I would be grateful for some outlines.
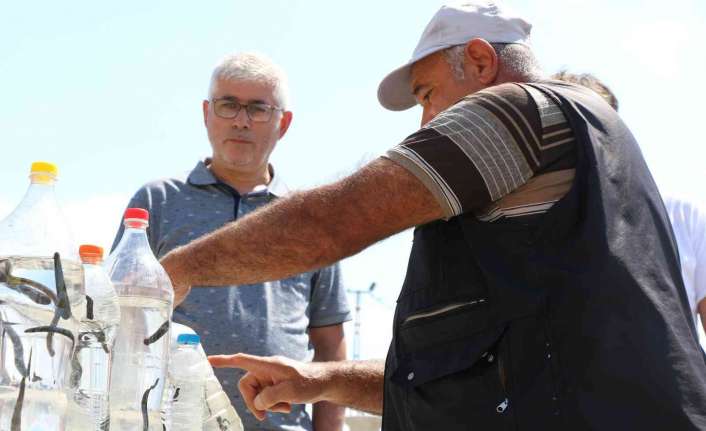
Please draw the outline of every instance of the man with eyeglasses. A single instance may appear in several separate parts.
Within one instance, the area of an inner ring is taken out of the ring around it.
[[[146,208],[150,214],[149,238],[152,249],[158,257],[253,211],[286,194],[286,187],[269,162],[270,155],[291,124],[292,112],[287,109],[287,83],[283,71],[263,55],[242,53],[225,57],[212,72],[208,100],[202,101],[204,122],[212,149],[211,157],[199,162],[188,175],[152,182],[140,188],[128,206]],[[210,354],[238,351],[262,355],[279,355],[299,360],[329,361],[345,359],[346,351],[342,325],[350,316],[338,263],[324,268],[300,274],[281,280],[241,286],[203,286],[192,290],[190,294],[174,311],[173,320],[191,327],[200,335],[205,351]],[[246,409],[236,385],[243,373],[216,369],[216,374],[241,417],[246,430],[341,430],[344,409],[326,402],[314,404],[311,419],[302,404],[295,406],[289,414],[270,413],[264,422],[259,421]],[[121,229],[115,241],[115,245],[123,233]],[[283,226],[271,226],[276,230]]]

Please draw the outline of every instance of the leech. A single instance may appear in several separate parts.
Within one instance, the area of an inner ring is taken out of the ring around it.
[[[149,431],[149,422],[147,402],[148,401],[149,393],[157,386],[160,379],[158,377],[152,386],[147,389],[144,393],[142,397],[141,405],[141,409],[143,418],[143,431]]]
[[[79,353],[80,349],[77,349],[72,356],[71,363],[72,368],[70,376],[70,382],[71,388],[78,388],[83,372],[81,364],[79,358]]]
[[[30,288],[35,287],[26,282],[31,280],[20,278],[13,278],[15,277],[5,280],[0,280],[0,282],[6,281],[6,286],[10,289],[15,291],[27,297],[36,304],[43,305],[48,305],[52,303],[52,298],[37,290]]]
[[[59,253],[54,253],[54,264],[55,282],[58,298],[53,318],[49,327],[58,329],[57,325],[60,317],[67,319],[71,317],[71,312],[62,269],[60,257]],[[53,334],[60,331],[47,331],[47,350],[52,358],[55,354],[53,346]],[[69,338],[74,339],[73,334],[71,334]]]
[[[92,298],[88,295],[85,295],[86,299],[86,317],[87,319],[94,320],[94,316],[93,307],[94,303]]]
[[[57,308],[62,312],[61,317],[67,321],[71,316],[71,309],[64,277],[59,253],[54,253],[54,262],[55,282],[58,300],[57,304]]]
[[[148,346],[149,345],[157,341],[169,331],[169,320],[167,320],[158,328],[156,332],[147,338],[144,339],[144,344]]]
[[[40,327],[35,327],[27,329],[23,332],[28,333],[41,333],[39,332],[57,333],[63,335],[71,340],[73,345],[75,342],[75,338],[72,332],[66,329],[54,326],[38,326]],[[52,357],[54,352],[49,352],[52,353]]]
[[[100,343],[102,348],[106,354],[110,354],[110,350],[107,344],[107,341],[104,329],[99,331],[93,332],[93,334],[96,338],[96,340]]]
[[[47,305],[52,302],[56,303],[56,295],[48,288],[42,284],[22,277],[16,277],[11,274],[12,268],[10,261],[5,259],[6,260],[0,260],[0,282],[6,284],[9,288],[18,292],[28,297],[34,302],[41,305]]]
[[[22,431],[21,420],[21,416],[23,405],[27,375],[28,373],[22,378],[19,388],[18,396],[11,420],[11,431]],[[32,354],[32,350],[30,350],[29,358],[27,367],[28,371],[31,367]]]
[[[21,341],[18,335],[12,326],[11,327],[12,323],[8,322],[3,322],[3,327],[6,333],[8,334],[13,346],[15,361],[15,365],[19,373],[23,376],[28,376],[28,371],[23,361],[24,355],[23,346]]]
[[[219,416],[217,419],[217,421],[219,428],[220,431],[228,431],[230,428],[230,422],[226,419]]]
[[[47,350],[52,358],[55,354],[53,347],[53,331],[48,331],[46,342],[47,344]],[[59,320],[60,316],[58,308],[55,308],[54,315],[50,324],[49,327],[56,328]]]

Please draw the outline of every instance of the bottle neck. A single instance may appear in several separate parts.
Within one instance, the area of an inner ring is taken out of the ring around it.
[[[39,185],[54,186],[57,177],[52,174],[44,172],[32,172],[30,175],[30,181],[32,185]]]
[[[149,244],[146,232],[147,223],[143,221],[138,222],[133,220],[126,220],[124,223],[125,228],[121,242],[131,243],[131,247],[140,246],[149,247]]]
[[[181,344],[181,343],[177,345],[177,349],[186,350],[186,349],[193,350],[197,350],[198,346],[198,344],[187,344],[185,343]]]
[[[103,259],[99,257],[85,256],[81,256],[81,260],[84,265],[89,265],[98,266],[102,264],[103,260]]]
[[[32,204],[46,198],[48,196],[52,199],[54,199],[55,181],[53,180],[41,181],[36,179],[34,173],[31,177],[31,181],[24,198],[23,201],[27,203]]]
[[[148,221],[140,219],[135,219],[129,218],[131,219],[125,219],[123,223],[125,227],[126,231],[128,229],[132,229],[141,230],[146,232],[146,229],[148,225]]]

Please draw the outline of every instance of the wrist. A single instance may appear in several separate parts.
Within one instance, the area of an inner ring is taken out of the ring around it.
[[[312,364],[317,368],[316,373],[316,377],[320,391],[320,395],[317,401],[322,401],[337,402],[337,386],[344,384],[338,372],[340,369],[340,362],[317,362]]]

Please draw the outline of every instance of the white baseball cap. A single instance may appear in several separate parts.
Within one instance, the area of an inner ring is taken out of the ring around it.
[[[405,110],[415,105],[416,101],[412,93],[410,71],[413,64],[421,59],[441,50],[457,45],[464,44],[475,38],[481,38],[491,43],[518,43],[528,45],[532,25],[497,1],[471,0],[473,1],[460,1],[444,6],[434,15],[424,31],[413,53],[412,57],[407,63],[388,74],[381,82],[378,89],[378,99],[382,106],[390,110],[397,111]]]

